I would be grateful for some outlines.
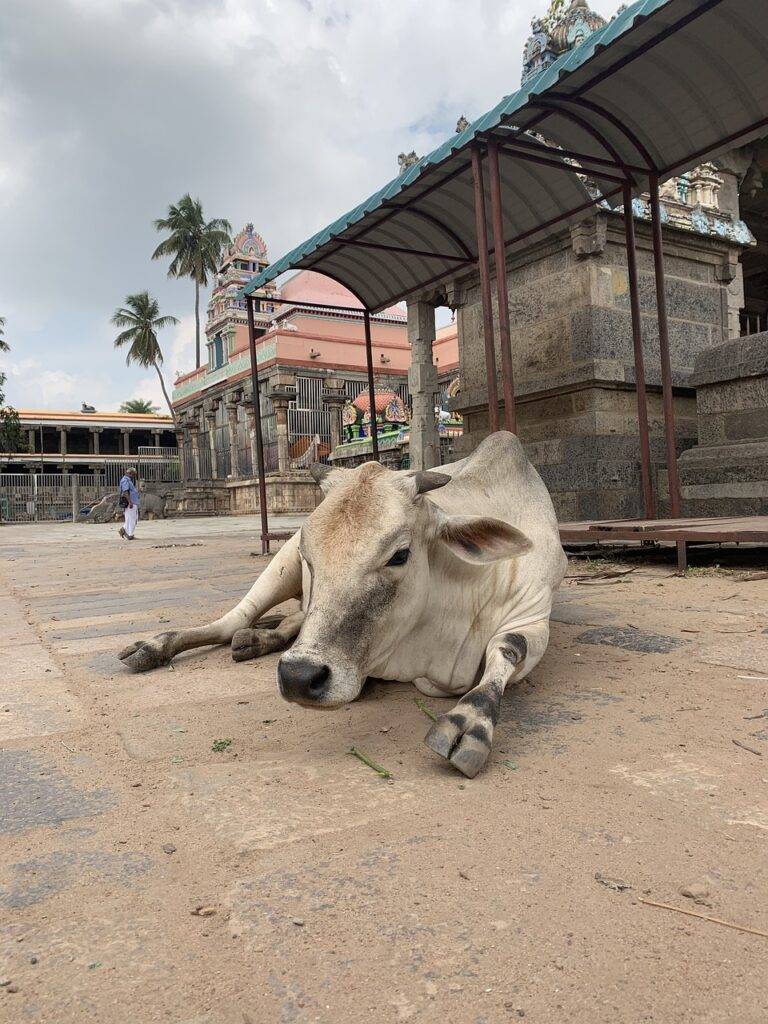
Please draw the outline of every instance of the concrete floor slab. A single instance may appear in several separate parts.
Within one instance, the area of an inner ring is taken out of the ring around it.
[[[762,1024],[768,1014],[764,977],[765,939],[642,904],[642,896],[692,910],[681,889],[697,885],[707,890],[705,913],[766,931],[768,799],[764,782],[768,729],[758,716],[768,704],[768,672],[759,671],[768,583],[739,584],[737,572],[676,578],[673,565],[641,567],[614,586],[565,580],[547,654],[530,679],[507,690],[488,768],[471,782],[458,775],[422,743],[430,723],[409,685],[377,683],[350,706],[323,715],[283,703],[276,688],[276,656],[235,665],[225,647],[192,652],[143,677],[129,674],[115,657],[134,624],[141,633],[209,619],[228,606],[267,563],[248,554],[257,547],[258,521],[252,519],[141,523],[141,540],[130,547],[135,607],[113,597],[126,554],[109,527],[60,525],[0,529],[0,610],[13,627],[0,649],[17,678],[0,682],[0,728],[11,696],[27,716],[0,750],[0,971],[16,991],[0,990],[0,1021],[67,1024],[401,1024],[494,1024],[509,1020],[564,1024],[726,1024]],[[661,654],[577,640],[588,626],[683,640]],[[741,667],[700,661],[699,652],[722,642]],[[353,744],[393,773],[387,782],[347,753]],[[436,715],[454,706],[450,699],[419,699]]]

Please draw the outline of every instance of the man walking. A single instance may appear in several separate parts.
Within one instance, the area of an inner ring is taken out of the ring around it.
[[[119,531],[119,535],[124,539],[133,540],[139,514],[139,493],[136,481],[136,471],[130,467],[125,473],[119,482],[119,501],[124,510],[124,524]]]

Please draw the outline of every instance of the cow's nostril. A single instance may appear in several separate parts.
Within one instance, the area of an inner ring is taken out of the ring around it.
[[[315,699],[319,698],[324,692],[326,687],[326,683],[330,673],[328,666],[322,665],[319,669],[314,679],[309,683],[308,690],[310,696]]]
[[[282,658],[278,665],[278,679],[281,692],[286,699],[294,701],[299,700],[320,700],[326,692],[326,687],[330,674],[330,668],[326,665],[314,662],[307,658]]]

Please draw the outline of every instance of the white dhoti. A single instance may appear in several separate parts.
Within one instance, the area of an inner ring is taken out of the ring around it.
[[[133,537],[139,517],[139,511],[138,506],[134,505],[135,506],[125,508],[124,513],[124,526],[125,532],[128,537]]]

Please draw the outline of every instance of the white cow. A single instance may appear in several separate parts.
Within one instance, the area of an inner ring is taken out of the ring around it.
[[[547,646],[552,599],[567,567],[553,507],[547,490],[515,436],[502,431],[487,438],[470,457],[428,473],[393,472],[374,462],[349,471],[317,466],[312,469],[326,496],[298,533],[286,543],[238,606],[218,621],[202,627],[169,632],[128,647],[119,657],[135,671],[143,671],[168,662],[177,653],[200,645],[230,642],[236,661],[281,649],[297,637],[277,666],[282,697],[306,707],[334,708],[358,697],[367,677],[412,683],[427,696],[463,696],[451,712],[441,716],[425,738],[430,747],[470,778],[477,774],[487,759],[505,685],[524,678],[540,660]],[[293,597],[302,603],[273,629],[255,627],[264,612]]]

